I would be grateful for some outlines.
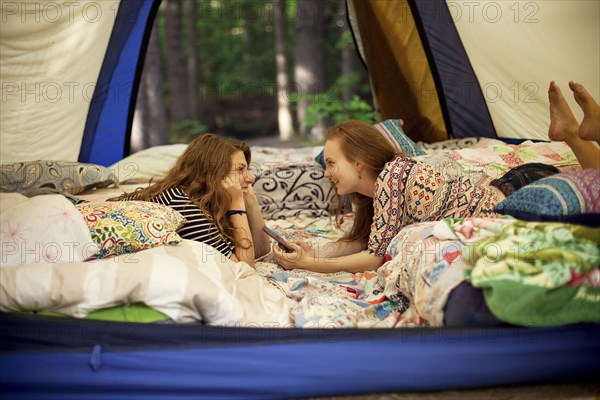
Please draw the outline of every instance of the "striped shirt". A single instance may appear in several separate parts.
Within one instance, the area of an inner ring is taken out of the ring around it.
[[[186,224],[176,232],[183,238],[200,242],[213,247],[218,251],[229,258],[234,251],[234,247],[230,240],[224,237],[215,224],[210,222],[206,217],[204,212],[191,202],[186,193],[181,188],[172,188],[163,192],[148,200],[157,203],[167,206],[177,211],[186,219]],[[131,196],[128,200],[134,200],[136,196]]]

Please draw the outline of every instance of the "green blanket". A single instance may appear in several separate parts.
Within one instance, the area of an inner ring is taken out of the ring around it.
[[[549,326],[583,322],[600,322],[600,229],[560,223],[543,223],[517,221],[505,227],[497,234],[479,241],[469,246],[468,256],[473,268],[465,270],[466,279],[475,286],[483,289],[487,305],[497,318],[510,323],[527,326]]]

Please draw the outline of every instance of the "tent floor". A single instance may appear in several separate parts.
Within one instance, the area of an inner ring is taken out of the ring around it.
[[[416,393],[418,392],[398,393],[388,393],[344,396],[326,397],[312,397],[304,400],[531,400],[535,399],[554,400],[600,400],[600,384],[580,383],[570,383],[568,384],[546,384],[488,388],[478,389],[456,390]]]

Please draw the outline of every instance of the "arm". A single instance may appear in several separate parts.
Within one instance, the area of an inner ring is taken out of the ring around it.
[[[229,216],[231,224],[234,229],[234,237],[236,243],[234,254],[235,258],[232,259],[244,262],[254,268],[255,264],[255,255],[254,244],[247,214],[234,214]],[[223,185],[232,197],[232,201],[229,208],[231,210],[240,210],[247,211],[243,196],[243,193],[240,184],[227,176],[223,181]]]
[[[270,251],[270,238],[262,230],[262,228],[265,224],[255,193],[254,193],[252,185],[249,185],[246,193],[244,193],[244,200],[246,208],[248,221],[254,245],[255,258],[258,258],[266,254]]]
[[[353,254],[358,253],[363,250],[365,250],[364,246],[358,241],[343,241],[339,240],[339,241],[330,242],[318,245],[314,250],[319,258],[326,258],[339,257]]]
[[[291,253],[286,253],[276,245],[273,249],[274,254],[279,264],[286,269],[301,268],[317,272],[329,273],[342,271],[353,272],[359,272],[376,269],[382,265],[384,261],[384,257],[380,257],[374,256],[364,251],[350,254],[335,256],[329,256],[317,253],[313,250],[296,243],[289,244],[295,250]],[[355,248],[356,244],[348,246],[341,246],[340,251],[342,254]]]

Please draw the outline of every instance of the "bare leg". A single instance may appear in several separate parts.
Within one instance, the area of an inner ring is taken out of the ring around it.
[[[561,91],[555,82],[551,82],[549,87],[550,115],[551,120],[548,135],[551,140],[560,141],[564,141],[570,146],[582,168],[596,168],[600,167],[600,150],[591,142],[581,139],[578,134],[580,127],[576,120]]]
[[[574,93],[574,97],[575,99],[582,109],[584,113],[584,118],[579,129],[579,138],[586,140],[593,140],[600,143],[600,107],[586,89],[581,84],[571,81],[568,85]]]

